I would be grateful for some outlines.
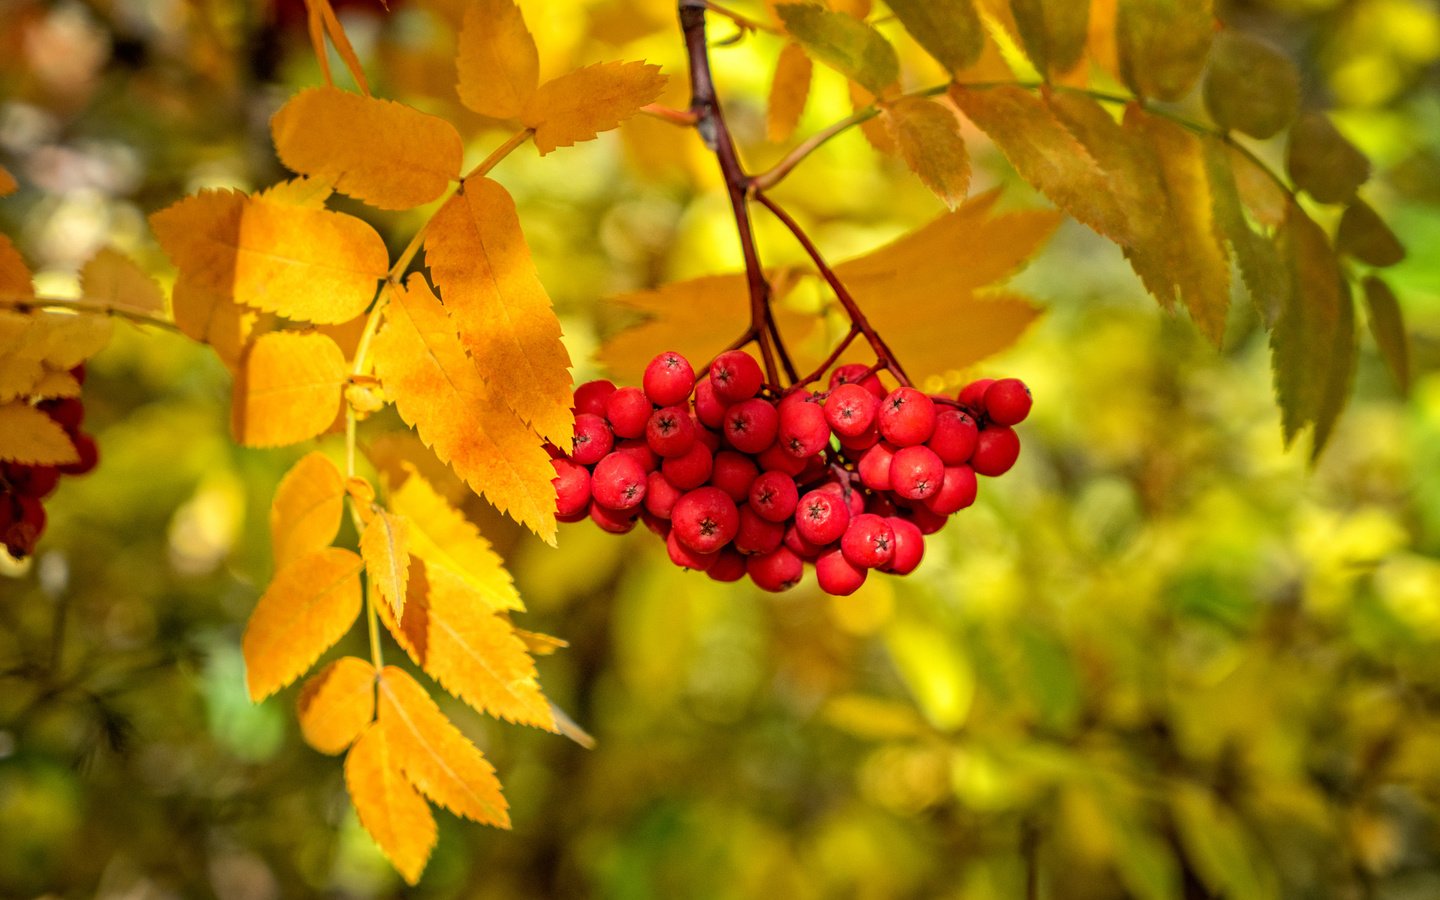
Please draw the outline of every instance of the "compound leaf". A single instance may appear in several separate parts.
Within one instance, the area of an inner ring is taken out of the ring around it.
[[[418,881],[437,839],[437,826],[429,806],[404,775],[398,748],[394,746],[390,730],[377,723],[368,727],[350,749],[344,767],[346,785],[360,822],[405,881],[414,886]]]

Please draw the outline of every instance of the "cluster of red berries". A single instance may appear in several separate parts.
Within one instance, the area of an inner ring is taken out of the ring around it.
[[[975,381],[953,398],[928,395],[909,386],[887,391],[871,369],[855,363],[834,369],[825,394],[793,389],[775,398],[763,396],[764,376],[758,363],[744,351],[723,352],[698,381],[690,363],[677,352],[661,353],[646,366],[642,389],[593,380],[578,387],[573,397],[576,416],[573,450],[567,455],[551,447],[560,521],[589,519],[606,531],[624,533],[640,521],[665,539],[672,562],[725,582],[746,576],[766,591],[784,591],[801,581],[806,561],[813,563],[821,590],[843,596],[858,589],[871,569],[903,575],[913,571],[924,553],[923,536],[938,531],[951,515],[975,502],[978,475],[997,476],[1012,468],[1021,446],[1011,426],[1026,418],[1032,404],[1029,390],[1017,379]]]
[[[76,448],[78,461],[62,465],[31,465],[12,461],[0,462],[0,542],[12,557],[20,559],[32,554],[47,521],[42,501],[54,491],[61,475],[80,475],[90,472],[98,462],[98,449],[93,437],[81,430],[85,408],[79,398],[41,400],[35,406],[62,427]],[[83,368],[78,367],[71,373],[83,380]]]

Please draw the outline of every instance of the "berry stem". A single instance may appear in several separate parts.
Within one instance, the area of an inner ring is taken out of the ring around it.
[[[809,374],[795,383],[790,390],[802,388],[819,380],[834,365],[853,342],[862,332],[853,322],[848,332],[819,366]]]
[[[172,320],[149,312],[128,308],[103,301],[86,298],[65,298],[15,294],[5,295],[0,293],[0,308],[9,308],[23,314],[51,309],[64,309],[125,319],[137,325],[150,325],[179,333],[179,328]]]
[[[865,338],[876,355],[879,365],[887,370],[904,386],[909,386],[911,382],[893,353],[883,339],[869,322],[853,297],[834,271],[826,262],[816,246],[801,226],[781,207],[767,195],[759,191],[752,191],[754,198],[784,224],[804,249],[845,310],[852,323],[853,329],[858,329]]]

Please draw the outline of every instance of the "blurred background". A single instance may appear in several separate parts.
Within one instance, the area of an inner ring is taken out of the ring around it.
[[[266,510],[278,478],[304,450],[240,450],[228,436],[229,376],[211,352],[172,334],[126,326],[91,366],[84,399],[102,454],[97,472],[62,483],[34,563],[0,577],[0,897],[695,897],[1432,898],[1440,895],[1440,114],[1440,10],[1429,0],[1229,0],[1220,18],[1283,45],[1303,68],[1305,106],[1325,109],[1376,164],[1363,192],[1411,249],[1390,275],[1412,328],[1415,378],[1408,398],[1391,381],[1366,335],[1351,404],[1319,465],[1282,447],[1263,330],[1240,292],[1223,353],[1145,297],[1117,248],[1070,222],[1013,283],[1050,311],[1012,350],[956,377],[1018,375],[1037,396],[1019,464],[929,544],[924,565],[908,579],[874,578],[852,598],[825,598],[810,584],[778,598],[675,570],[647,533],[615,538],[585,524],[564,527],[557,550],[539,544],[470,496],[464,507],[505,555],[530,609],[520,623],[571,642],[539,665],[546,692],[599,740],[595,750],[446,707],[497,765],[513,808],[513,833],[440,817],[440,842],[419,888],[405,890],[350,811],[339,763],[303,746],[293,716],[294,689],[253,707],[244,692],[239,636],[270,571]],[[108,244],[168,276],[144,217],[201,186],[255,188],[281,180],[266,122],[291,91],[320,80],[298,0],[0,0],[0,160],[22,184],[0,212],[47,294],[75,294],[77,266]],[[713,160],[689,131],[640,118],[601,140],[542,159],[522,149],[493,174],[511,190],[582,379],[599,376],[593,351],[628,320],[605,296],[741,265]],[[942,207],[897,161],[878,156],[855,131],[825,146],[776,191],[833,259],[869,249],[936,216]],[[456,103],[451,53],[460,0],[337,3],[377,92],[452,118],[475,162],[510,133]],[[650,59],[671,73],[667,104],[687,104],[683,58],[670,0],[589,0],[565,6],[522,0],[547,76],[595,59]],[[748,163],[758,170],[785,150],[765,142],[764,103],[780,42],[760,33],[713,51],[724,102]],[[1003,208],[1044,205],[975,133],[976,189],[1004,184]],[[850,112],[844,81],[818,68],[802,135]],[[414,452],[381,418],[361,433],[379,461]],[[421,215],[364,212],[398,251]],[[799,262],[798,248],[763,218],[759,237],[767,261]],[[941,80],[915,62],[907,86]],[[762,4],[735,0],[735,9],[763,18]],[[359,628],[340,649],[365,654]]]

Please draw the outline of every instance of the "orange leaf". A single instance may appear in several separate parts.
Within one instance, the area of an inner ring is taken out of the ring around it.
[[[80,281],[84,297],[118,308],[146,313],[164,313],[164,297],[159,285],[132,260],[117,250],[107,247],[100,250],[80,271]]]
[[[535,92],[538,81],[538,54],[534,41],[514,0],[472,0],[466,8],[457,48],[458,93],[462,103],[475,112],[500,119],[517,118]]]
[[[361,605],[361,585],[359,577],[364,562],[353,552],[337,548],[325,548],[311,552],[278,572],[253,611],[241,644],[247,670],[247,685],[251,699],[257,702],[292,682],[347,631],[359,613]]]
[[[791,42],[786,44],[779,55],[774,78],[769,96],[767,118],[767,139],[773,142],[782,142],[788,140],[798,125],[809,95],[813,74],[813,64],[801,45]]]
[[[437,839],[437,826],[429,806],[402,773],[398,750],[393,744],[388,730],[377,723],[367,728],[349,751],[345,764],[346,785],[361,823],[406,882],[412,885],[417,884]]]
[[[278,156],[289,169],[333,183],[336,190],[383,209],[406,209],[438,198],[460,174],[463,151],[460,135],[449,122],[402,104],[347,92],[331,87],[318,87],[296,93],[272,118],[271,127]]]
[[[454,324],[421,277],[414,276],[405,289],[395,288],[385,312],[385,323],[373,344],[375,369],[403,419],[418,430],[420,437],[472,487],[496,506],[553,544],[555,532],[553,469],[537,435],[483,381],[460,343]]]
[[[479,750],[447,719],[426,691],[406,671],[388,665],[381,673],[379,684],[379,724],[394,751],[394,758],[410,781],[427,797],[456,814],[478,822],[504,828],[510,828],[508,807],[494,769]]]
[[[61,426],[43,412],[22,401],[0,404],[0,460],[39,465],[60,465],[79,461],[79,457],[74,445]]]
[[[409,571],[409,602],[403,622],[397,623],[387,608],[380,608],[388,629],[419,666],[457,696],[481,712],[514,722],[553,731],[555,727],[550,707],[539,686],[533,660],[507,620],[491,611],[480,596],[458,575],[441,566],[413,560]]]
[[[392,509],[409,520],[409,552],[432,567],[441,566],[458,577],[494,611],[523,610],[523,604],[501,559],[471,521],[444,499],[410,463],[402,461],[401,465],[408,475],[400,489],[391,491],[390,504]]]
[[[242,376],[235,379],[232,409],[232,429],[237,442],[254,447],[276,447],[301,441],[322,433],[335,419],[347,373],[344,359],[334,340],[322,334],[279,331],[261,335],[245,358]]]
[[[900,154],[910,169],[952,210],[965,199],[970,179],[970,163],[965,144],[960,134],[958,118],[950,107],[923,97],[905,97],[885,106],[882,113],[892,131]]]
[[[537,273],[523,235],[514,201],[503,187],[491,179],[468,180],[461,192],[446,202],[432,219],[425,241],[426,259],[443,300],[476,367],[494,394],[501,397],[542,436],[559,445],[570,439],[572,430],[570,359],[561,339],[561,327]]]
[[[73,380],[58,376],[92,356],[105,346],[113,332],[113,320],[101,315],[60,312],[19,312],[0,309],[0,402],[23,396],[41,395],[59,388],[69,388]]]
[[[382,510],[376,512],[360,537],[359,545],[372,583],[378,590],[380,596],[388,602],[396,619],[401,621],[405,609],[407,576],[410,558],[407,548],[409,524],[404,517]]]
[[[0,234],[0,294],[16,298],[30,298],[34,296],[34,292],[31,273],[22,256],[7,236]]]
[[[354,657],[342,657],[323,668],[305,682],[297,699],[297,716],[305,742],[319,752],[334,755],[344,751],[375,717],[375,671],[370,662]]]
[[[11,173],[2,166],[0,166],[0,197],[7,196],[15,192],[18,188],[17,182]]]
[[[658,66],[637,61],[601,63],[578,69],[545,83],[529,99],[520,116],[522,123],[535,130],[534,141],[541,155],[597,137],[599,133],[612,129],[660,96],[666,81]]]
[[[300,557],[329,545],[335,538],[340,527],[346,488],[345,481],[338,468],[323,454],[316,450],[301,458],[286,474],[279,484],[270,510],[270,526],[276,569],[282,569]]]

